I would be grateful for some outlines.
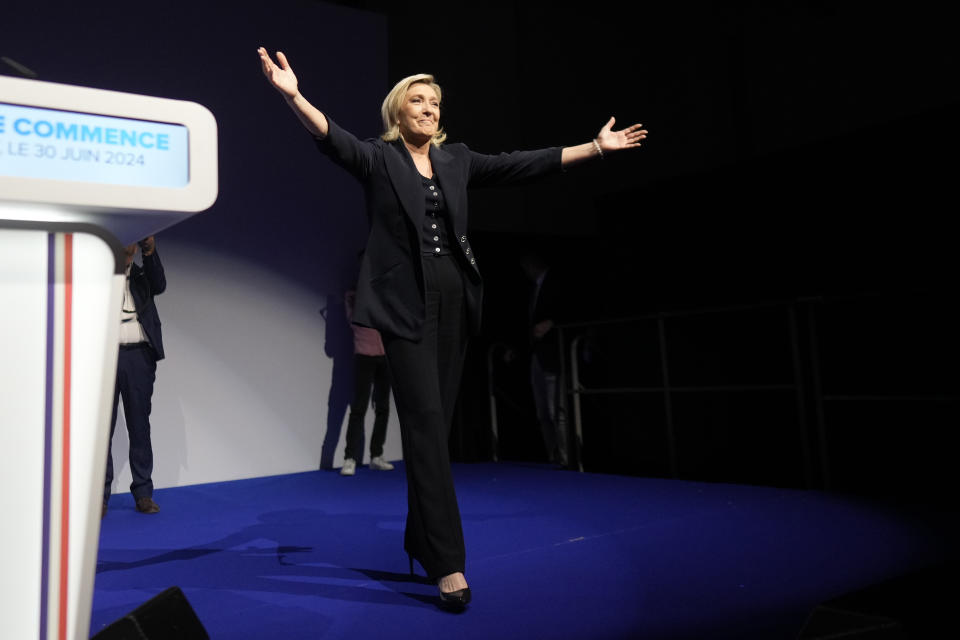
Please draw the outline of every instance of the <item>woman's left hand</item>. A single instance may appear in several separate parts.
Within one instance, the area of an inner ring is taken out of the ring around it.
[[[614,132],[612,128],[615,123],[615,118],[611,117],[609,121],[605,124],[598,134],[596,140],[603,152],[610,152],[625,149],[633,148],[641,146],[641,141],[645,139],[647,135],[647,130],[641,128],[643,124],[635,124],[626,128]]]

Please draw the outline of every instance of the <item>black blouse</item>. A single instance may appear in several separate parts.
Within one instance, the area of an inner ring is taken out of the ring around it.
[[[445,201],[439,186],[434,179],[421,176],[424,193],[426,213],[420,233],[420,240],[421,252],[425,255],[449,255],[451,245],[449,235],[449,223],[447,219]]]

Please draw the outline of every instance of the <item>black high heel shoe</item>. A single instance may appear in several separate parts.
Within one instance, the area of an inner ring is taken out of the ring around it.
[[[439,590],[441,605],[445,608],[452,611],[462,611],[471,600],[471,592],[469,587],[448,593]]]
[[[462,611],[471,600],[471,591],[469,587],[450,592],[444,592],[440,586],[440,581],[438,580],[437,585],[440,597],[440,605],[445,609],[452,611]]]
[[[469,587],[451,592],[443,592],[437,584],[440,597],[441,606],[452,611],[462,611],[471,600],[471,592]],[[412,555],[408,554],[410,576],[415,576],[414,567],[414,560]]]

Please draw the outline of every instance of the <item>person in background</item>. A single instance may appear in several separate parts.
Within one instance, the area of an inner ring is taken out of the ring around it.
[[[394,466],[382,458],[389,413],[390,391],[389,372],[381,336],[377,330],[351,323],[354,339],[354,396],[351,404],[346,435],[345,459],[340,475],[351,476],[355,474],[357,465],[363,459],[364,421],[371,398],[371,387],[374,413],[374,426],[370,443],[370,468],[384,471],[393,470]],[[352,290],[345,293],[345,306],[348,322],[352,320],[356,292]]]
[[[135,508],[139,513],[152,514],[159,512],[159,507],[153,499],[153,458],[150,417],[157,362],[164,358],[161,325],[154,298],[166,290],[165,273],[158,253],[154,236],[150,236],[125,248],[126,260],[126,275],[120,314],[119,351],[102,508],[102,517],[106,515],[113,479],[112,440],[116,424],[119,402],[122,397],[129,442],[129,461],[132,477],[130,489],[135,501]],[[139,248],[142,255],[142,267],[133,261]]]
[[[532,285],[528,309],[528,339],[530,347],[530,379],[535,408],[549,462],[562,468],[568,467],[567,430],[565,404],[561,395],[563,391],[558,383],[560,364],[560,353],[555,326],[563,316],[562,309],[564,290],[556,272],[538,252],[528,252],[521,259],[521,267]]]

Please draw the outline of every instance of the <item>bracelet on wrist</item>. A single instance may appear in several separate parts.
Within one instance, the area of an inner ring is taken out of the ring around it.
[[[597,140],[598,139],[593,139],[592,142],[600,158],[603,159],[604,155],[602,150]]]

